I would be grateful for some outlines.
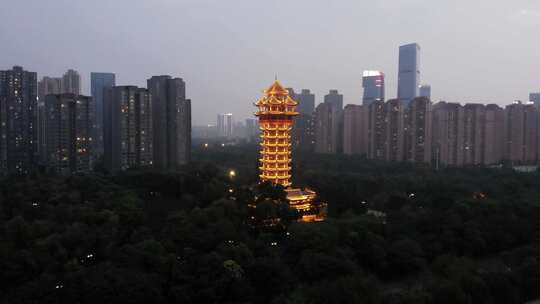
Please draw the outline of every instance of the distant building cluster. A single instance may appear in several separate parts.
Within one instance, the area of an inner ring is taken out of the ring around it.
[[[191,103],[185,93],[185,82],[181,79],[168,76],[153,76],[147,81],[148,88],[139,88],[135,86],[116,86],[115,74],[109,73],[91,73],[91,96],[81,95],[81,79],[78,72],[70,69],[61,77],[44,77],[38,82],[37,73],[27,71],[16,65],[12,70],[0,71],[0,174],[29,174],[41,170],[63,174],[90,171],[100,160],[110,173],[136,167],[153,167],[163,170],[173,169],[190,161],[191,147]]]
[[[516,165],[540,164],[540,93],[530,93],[530,102],[515,102],[503,108],[494,104],[468,103],[464,104],[443,102],[431,103],[431,86],[420,82],[420,47],[415,43],[399,47],[398,89],[397,98],[385,100],[385,73],[376,70],[364,71],[362,84],[364,91],[362,104],[348,104],[344,107],[343,96],[336,90],[331,90],[324,97],[324,101],[315,107],[315,96],[304,89],[301,94],[290,94],[293,98],[299,102],[297,122],[294,127],[292,143],[294,147],[318,153],[334,154],[363,155],[369,159],[389,161],[406,161],[432,164],[436,166],[483,166],[496,165],[506,162]],[[304,105],[308,110],[302,112]]]
[[[346,105],[344,112],[344,153],[365,155],[369,159],[374,159],[390,161],[408,161],[433,164],[439,166],[478,166],[493,165],[508,161],[515,165],[536,164],[540,161],[540,110],[532,104],[517,102],[502,108],[494,104],[489,105],[470,103],[463,105],[456,103],[439,102],[433,105],[427,97],[415,97],[408,105],[396,99],[364,105]]]
[[[234,116],[232,113],[217,114],[216,124],[209,124],[205,126],[193,126],[193,137],[198,139],[209,140],[220,140],[224,142],[258,142],[260,133],[258,120],[250,118],[240,121],[235,121]]]

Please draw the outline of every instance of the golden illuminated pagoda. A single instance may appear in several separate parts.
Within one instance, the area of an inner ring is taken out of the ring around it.
[[[302,216],[302,221],[316,221],[323,220],[325,216],[320,211],[320,209],[315,207],[313,203],[316,197],[316,193],[308,189],[303,190],[291,188],[291,131],[294,121],[294,117],[299,114],[296,110],[297,102],[290,97],[289,91],[282,86],[276,79],[270,87],[264,91],[264,96],[255,103],[259,110],[254,114],[259,118],[259,122],[261,133],[260,168],[260,181],[267,181],[284,186],[290,206],[299,211]]]
[[[290,133],[293,123],[293,117],[299,114],[296,110],[297,102],[290,97],[288,90],[284,89],[276,79],[271,87],[264,91],[264,97],[259,100],[254,104],[259,108],[255,115],[259,118],[259,124],[261,129],[260,176],[262,181],[267,181],[287,187],[291,186],[291,144]]]

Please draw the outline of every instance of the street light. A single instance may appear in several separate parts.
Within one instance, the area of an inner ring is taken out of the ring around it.
[[[236,176],[236,172],[234,170],[230,170],[229,173],[229,177],[232,178]]]

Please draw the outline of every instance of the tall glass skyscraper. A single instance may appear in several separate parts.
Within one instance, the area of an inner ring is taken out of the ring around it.
[[[384,73],[377,71],[364,71],[363,74],[363,83],[362,83],[364,91],[363,98],[363,102],[362,100],[363,105],[368,105],[377,100],[384,101],[385,97],[384,77]]]
[[[91,72],[91,93],[95,107],[95,118],[94,127],[95,133],[94,138],[96,143],[94,149],[95,153],[99,155],[103,154],[104,149],[103,142],[103,113],[104,109],[103,102],[103,95],[104,89],[108,88],[112,88],[115,84],[115,74],[111,73],[101,73]]]
[[[409,103],[413,98],[418,97],[418,90],[420,82],[420,46],[416,43],[404,45],[399,47],[399,62],[398,85],[398,99],[404,102]]]

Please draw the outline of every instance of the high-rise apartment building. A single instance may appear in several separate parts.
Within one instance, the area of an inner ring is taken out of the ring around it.
[[[217,116],[217,120],[218,136],[228,138],[232,138],[234,135],[234,118],[232,113],[226,113],[222,114],[218,114]]]
[[[426,97],[430,99],[431,99],[431,86],[429,85],[424,84],[419,87],[419,97]]]
[[[433,159],[436,166],[450,166],[454,167],[463,165],[464,157],[463,152],[464,116],[463,107],[458,103],[453,103],[439,102],[433,106],[432,139]]]
[[[315,114],[315,153],[327,153],[332,154],[337,152],[337,140],[336,136],[334,119],[335,119],[334,111],[332,107],[329,103],[321,103],[316,107]]]
[[[392,99],[385,103],[385,120],[386,124],[385,133],[385,159],[388,161],[403,161],[404,157],[404,153],[403,149],[404,145],[404,130],[405,126],[404,124],[405,104],[398,99]]]
[[[104,160],[105,166],[110,172],[114,172],[136,167],[147,167],[153,164],[153,115],[152,99],[147,89],[141,88],[134,86],[116,86],[111,88],[104,88],[104,121]]]
[[[464,119],[463,146],[464,165],[480,165],[484,163],[483,156],[484,158],[485,138],[485,106],[482,104],[476,104],[468,103],[463,107]]]
[[[38,147],[37,104],[38,100],[37,95],[37,73],[26,71],[21,66],[16,66],[9,70],[0,71],[0,174],[26,174],[35,170],[38,156]]]
[[[297,103],[298,103],[297,110],[300,114],[295,117],[292,132],[292,144],[295,149],[306,151],[313,151],[315,141],[314,134],[315,132],[314,127],[315,95],[311,93],[309,89],[302,89],[301,93],[295,95]]]
[[[325,95],[324,102],[318,105],[315,111],[315,152],[320,153],[337,153],[342,152],[343,146],[343,95],[339,94],[337,90],[330,90],[329,94]]]
[[[63,75],[62,80],[62,87],[61,89],[62,93],[71,93],[76,95],[80,95],[81,91],[81,79],[79,74],[76,70],[70,69]]]
[[[349,155],[357,154],[360,155],[367,155],[368,147],[367,140],[368,142],[368,107],[365,105],[354,105],[350,104],[345,106],[344,111],[344,120],[343,153]]]
[[[46,95],[51,94],[58,94],[62,93],[62,78],[56,77],[52,77],[44,76],[38,83],[38,96],[40,101],[44,103],[45,97]]]
[[[298,103],[297,111],[298,111],[300,115],[312,115],[315,109],[315,94],[311,93],[309,89],[302,89],[300,94],[295,94],[296,100]]]
[[[69,174],[77,172],[87,172],[91,170],[92,128],[94,111],[91,97],[77,95],[69,93],[61,94],[49,94],[45,96],[44,114],[45,126],[45,163],[48,171],[55,172],[59,174]]]
[[[398,84],[398,98],[403,102],[408,103],[414,98],[418,96],[418,90],[420,82],[420,46],[415,43],[404,45],[399,47],[399,61]]]
[[[384,160],[386,157],[386,149],[387,151],[386,138],[387,133],[386,129],[387,127],[386,116],[386,106],[384,101],[380,100],[376,100],[367,106],[368,115],[368,158],[371,159]]]
[[[513,104],[506,106],[505,111],[505,136],[504,140],[505,146],[505,159],[508,160],[514,164],[528,164],[535,163],[537,159],[537,137],[538,133],[537,127],[538,117],[538,111],[534,105],[530,104],[524,104],[518,101]]]
[[[499,164],[503,160],[504,156],[504,110],[496,104],[488,104],[485,108],[484,138],[484,146],[483,150],[484,152],[483,161],[485,165]]]
[[[540,93],[530,93],[529,96],[529,101],[533,103],[536,107],[540,107]]]
[[[404,138],[405,160],[418,163],[430,163],[432,155],[431,153],[432,143],[432,108],[430,100],[425,97],[416,97],[410,102],[406,111],[405,122]]]
[[[308,152],[313,152],[315,143],[315,113],[309,115],[305,114],[300,114],[294,118],[294,123],[292,131],[292,144],[294,148],[300,150]]]
[[[343,109],[343,95],[338,92],[338,90],[332,89],[331,91],[330,89],[328,94],[324,96],[324,103],[330,104],[335,111],[336,112],[342,111]]]
[[[147,80],[152,105],[153,117],[153,135],[154,167],[164,170],[165,169],[174,170],[179,166],[189,162],[191,155],[191,101],[186,98],[186,89],[185,82],[180,78],[173,78],[170,76],[154,76]]]
[[[334,153],[341,153],[343,148],[343,95],[337,91],[339,90],[331,89],[328,94],[324,96],[324,103],[329,104],[332,110],[332,139],[335,143],[334,145],[335,151]]]
[[[45,132],[46,128],[45,123],[45,96],[49,94],[58,94],[62,93],[62,77],[51,77],[45,76],[38,83],[38,115],[38,149],[39,159],[40,163],[45,163],[46,159],[45,159],[47,152],[46,153]]]
[[[385,90],[384,73],[377,71],[363,71],[363,79],[362,83],[363,89],[363,102],[362,100],[363,105],[368,105],[377,100],[385,101]]]
[[[98,155],[102,155],[104,151],[103,140],[103,130],[104,102],[103,93],[105,89],[110,88],[116,85],[115,77],[115,73],[101,73],[91,72],[91,94],[95,108],[94,135],[94,152]]]

